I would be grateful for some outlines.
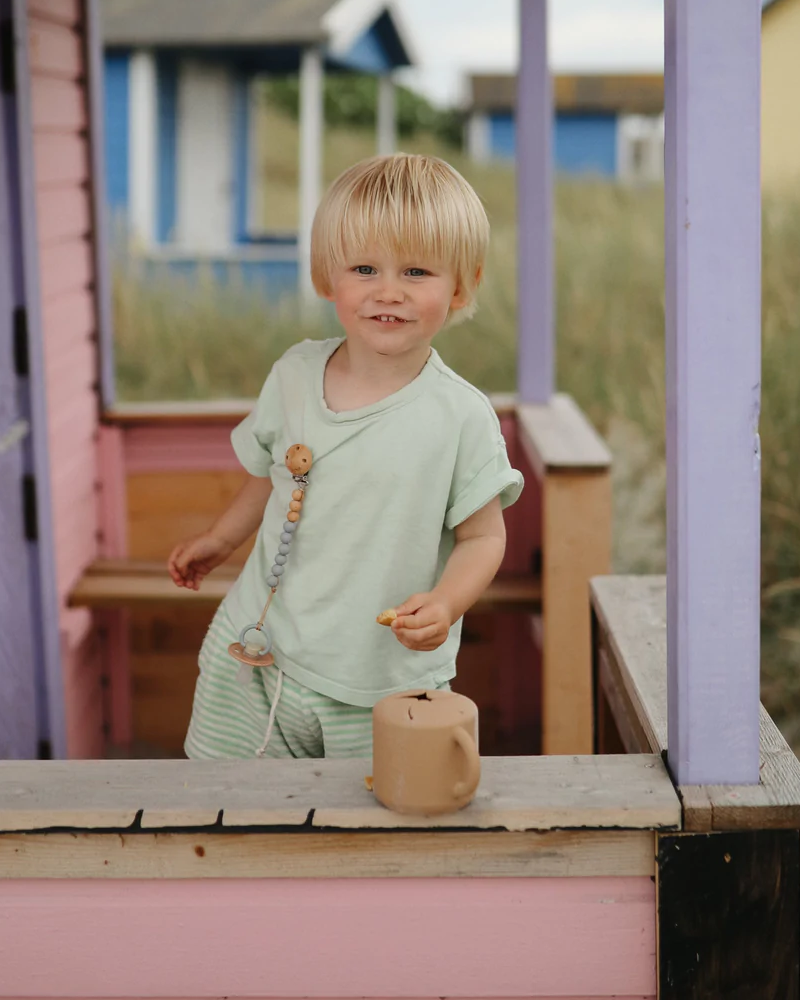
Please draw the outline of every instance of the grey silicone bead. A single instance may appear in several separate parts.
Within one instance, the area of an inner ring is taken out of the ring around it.
[[[275,557],[275,564],[282,567],[286,564],[287,560],[286,555],[278,553]]]
[[[289,555],[290,549],[290,543],[284,543],[279,546],[279,554],[285,556]]]
[[[296,523],[286,520],[283,526],[283,529],[285,533],[293,534],[296,529]]]
[[[281,542],[288,547],[293,539],[293,535],[286,532],[281,533]]]
[[[272,576],[276,577],[280,577],[284,572],[284,567],[278,564],[274,564],[271,569]]]
[[[267,584],[270,589],[277,587],[279,582],[277,576],[272,575],[267,578]]]

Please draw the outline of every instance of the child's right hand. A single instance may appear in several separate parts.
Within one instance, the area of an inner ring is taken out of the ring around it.
[[[167,565],[171,578],[176,585],[198,591],[203,578],[213,569],[223,563],[233,551],[233,546],[223,538],[207,532],[181,543],[174,548],[168,559]]]

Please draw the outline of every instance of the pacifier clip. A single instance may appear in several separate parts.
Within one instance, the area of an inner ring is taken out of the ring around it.
[[[228,650],[231,656],[242,664],[237,680],[242,681],[249,679],[247,668],[273,666],[275,661],[272,652],[272,638],[265,626],[266,616],[285,570],[294,537],[300,518],[306,490],[308,486],[308,473],[312,465],[312,454],[309,448],[301,444],[295,444],[288,449],[285,458],[285,464],[292,476],[295,486],[280,538],[280,544],[267,580],[269,594],[263,611],[258,621],[247,625],[241,630],[238,641],[230,644]],[[264,742],[257,752],[257,756],[263,756],[270,738],[282,686],[283,672],[279,671],[278,683],[270,714],[267,732]]]

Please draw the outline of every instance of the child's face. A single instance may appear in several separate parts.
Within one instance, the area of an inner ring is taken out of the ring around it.
[[[379,354],[396,356],[429,345],[436,333],[442,328],[450,310],[461,308],[465,303],[463,294],[457,286],[455,275],[447,268],[410,256],[406,259],[398,259],[391,253],[372,247],[366,252],[350,259],[332,275],[333,290],[328,298],[335,303],[338,316],[349,339],[356,339]]]

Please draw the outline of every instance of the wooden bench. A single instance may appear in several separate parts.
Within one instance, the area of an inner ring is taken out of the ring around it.
[[[87,607],[99,609],[132,608],[149,604],[189,605],[216,604],[222,600],[240,571],[240,567],[221,566],[207,577],[199,591],[176,587],[170,578],[163,563],[133,560],[99,560],[90,566],[78,582],[69,597],[69,607]],[[534,576],[497,578],[473,609],[479,611],[500,610],[519,610],[534,614],[541,609],[541,581]]]

